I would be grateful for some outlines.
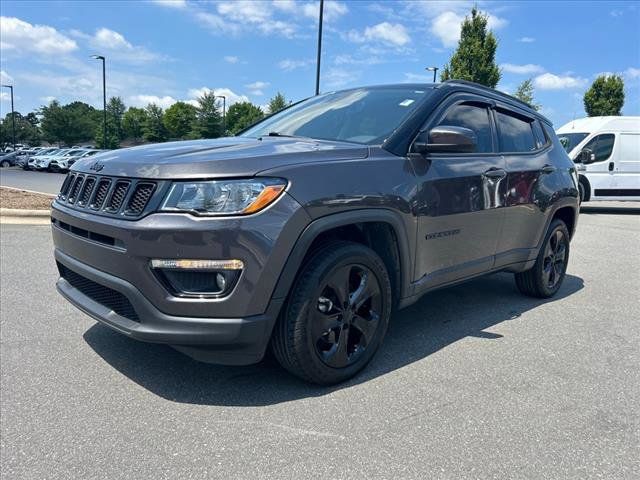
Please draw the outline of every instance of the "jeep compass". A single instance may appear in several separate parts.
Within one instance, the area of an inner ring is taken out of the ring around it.
[[[284,368],[307,381],[328,385],[352,377],[371,360],[383,340],[392,312],[418,300],[424,293],[491,272],[512,271],[519,291],[540,298],[553,297],[563,282],[578,217],[578,187],[575,167],[556,137],[550,122],[528,105],[503,93],[465,81],[449,81],[439,84],[405,84],[357,88],[314,96],[271,116],[231,138],[165,143],[112,151],[75,162],[52,206],[52,227],[59,277],[57,288],[66,299],[96,320],[136,340],[167,344],[199,361],[236,365],[259,362],[269,347]]]

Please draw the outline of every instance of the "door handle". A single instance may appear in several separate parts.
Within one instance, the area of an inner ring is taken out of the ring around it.
[[[501,179],[505,177],[506,177],[507,173],[504,169],[501,169],[493,167],[488,170],[484,172],[484,176],[488,178],[495,179]]]
[[[609,162],[608,167],[608,171],[611,172],[614,170],[614,162]]]
[[[556,167],[552,165],[547,164],[543,166],[541,170],[543,174],[544,173],[547,174],[555,172],[557,169]]]

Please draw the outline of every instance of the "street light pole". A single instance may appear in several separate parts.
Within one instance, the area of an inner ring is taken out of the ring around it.
[[[106,149],[107,139],[107,123],[106,100],[106,72],[105,57],[101,55],[92,55],[91,58],[103,61],[102,62],[103,90],[103,143],[102,147]]]
[[[218,95],[214,97],[217,98],[222,98],[223,100],[223,136],[227,135],[226,134],[226,96],[220,95]]]
[[[425,70],[429,71],[433,71],[433,83],[436,83],[436,76],[437,70],[440,68],[433,66],[431,67],[426,67]]]
[[[2,85],[3,87],[11,89],[10,90],[11,107],[12,121],[12,133],[13,149],[15,152],[16,148],[16,139],[15,120],[14,103],[13,86],[11,85]]]
[[[320,89],[320,72],[321,58],[322,38],[323,18],[323,14],[324,0],[320,0],[319,9],[319,21],[318,34],[317,57],[316,82],[315,95],[319,95]]]

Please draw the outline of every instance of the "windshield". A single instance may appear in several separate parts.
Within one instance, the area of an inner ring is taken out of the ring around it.
[[[430,95],[430,89],[418,89],[401,86],[397,87],[367,88],[336,92],[313,97],[269,117],[240,135],[254,138],[271,135],[278,136],[299,136],[320,139],[344,141],[371,145],[382,143],[422,101]]]
[[[558,134],[558,138],[561,144],[564,148],[567,153],[571,152],[571,151],[590,134],[587,133],[561,133],[563,134]]]

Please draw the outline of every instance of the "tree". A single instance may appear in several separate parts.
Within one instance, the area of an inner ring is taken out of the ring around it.
[[[148,141],[153,142],[161,142],[166,140],[167,134],[163,121],[163,109],[155,104],[151,103],[145,109],[147,117],[143,127],[143,138]]]
[[[32,112],[26,116],[22,116],[19,112],[14,112],[15,122],[16,142],[32,146],[36,146],[40,144],[40,132],[37,123],[37,118]],[[2,121],[0,121],[0,145],[8,144],[13,142],[13,133],[12,114],[8,113]],[[36,125],[32,124],[31,121],[35,116],[36,120]]]
[[[141,108],[131,107],[124,113],[122,120],[122,125],[124,137],[132,139],[135,143],[139,143],[143,136],[145,125],[148,119],[147,111]]]
[[[41,127],[44,139],[51,143],[60,143],[69,146],[85,141],[91,140],[94,136],[101,117],[100,113],[96,109],[85,103],[76,101],[61,107],[58,101],[54,100],[47,106],[42,107],[40,112],[42,116]]]
[[[107,104],[107,108],[108,126],[109,128],[109,120],[111,120],[111,125],[114,130],[113,134],[120,140],[124,138],[124,132],[122,122],[124,114],[126,110],[126,106],[120,97],[111,97]]]
[[[268,109],[268,114],[273,114],[287,107],[288,104],[284,96],[279,91],[274,97],[270,99]]]
[[[466,16],[461,27],[461,34],[457,49],[450,59],[449,63],[444,66],[441,76],[441,80],[458,79],[472,81],[493,88],[497,85],[501,77],[500,71],[495,62],[495,55],[497,47],[497,40],[491,31],[487,31],[488,17],[474,7],[471,12],[471,17]]]
[[[198,99],[198,107],[196,107],[196,120],[193,135],[199,138],[215,138],[219,137],[223,134],[222,127],[221,114],[216,102],[216,97],[214,91],[206,92]]]
[[[264,114],[260,108],[250,102],[240,102],[232,105],[229,109],[226,116],[227,126],[227,130],[233,135],[244,129],[254,123],[263,118]]]
[[[163,122],[171,138],[175,138],[184,139],[192,130],[196,122],[196,108],[192,105],[182,102],[176,102],[164,112]]]
[[[610,115],[619,116],[621,112],[625,99],[623,78],[618,75],[599,75],[584,95],[584,104],[585,110],[588,116],[606,116]]]
[[[518,86],[516,91],[513,96],[530,105],[534,110],[539,110],[540,106],[534,103],[532,79],[527,79]]]

